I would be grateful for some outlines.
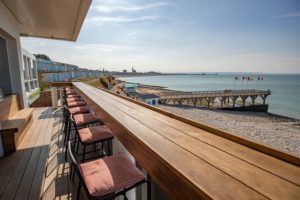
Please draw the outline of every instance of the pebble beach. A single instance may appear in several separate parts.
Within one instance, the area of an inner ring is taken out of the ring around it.
[[[189,106],[183,106],[159,105],[160,108],[164,109],[177,114],[208,125],[214,126],[218,128],[246,138],[252,140],[262,143],[277,149],[283,150],[300,157],[300,121],[293,119],[274,115],[268,113],[246,112],[211,110],[204,108],[196,108]]]

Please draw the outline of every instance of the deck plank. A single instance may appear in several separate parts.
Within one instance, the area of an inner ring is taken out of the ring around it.
[[[29,163],[31,165],[29,162],[32,153],[34,149],[34,146],[39,136],[43,126],[48,123],[48,120],[37,120],[37,123],[41,123],[41,125],[40,129],[35,129],[34,132],[31,137],[27,144],[25,144],[24,149],[21,149],[26,152],[24,152],[20,161],[16,169],[11,177],[9,182],[6,188],[5,187],[5,191],[1,197],[3,199],[7,200],[14,199],[15,196],[21,182],[24,175],[24,173]],[[48,110],[46,117],[50,114]],[[30,181],[29,184],[31,184]]]
[[[1,181],[0,188],[0,197],[2,197],[4,191],[11,177],[18,165],[25,151],[26,146],[29,140],[34,137],[35,130],[40,128],[41,124],[37,122],[37,115],[33,115],[34,122],[29,130],[25,136],[17,151],[1,159],[0,160],[0,166],[2,166],[0,173],[0,183]]]
[[[71,195],[70,186],[68,178],[69,169],[68,168],[69,163],[64,161],[64,146],[63,139],[62,124],[60,123],[59,125],[54,127],[51,139],[50,148],[54,150],[49,151],[49,156],[47,162],[47,168],[45,172],[45,178],[44,182],[42,199],[67,199]]]
[[[44,183],[47,178],[45,172],[48,165],[49,152],[50,144],[58,137],[52,137],[56,135],[61,138],[62,134],[61,130],[62,126],[61,117],[61,111],[50,108],[36,108],[33,115],[33,123],[31,127],[28,131],[18,150],[10,155],[6,156],[0,160],[0,199],[30,199],[35,200],[41,198],[44,192]],[[69,185],[65,183],[67,180],[60,180],[59,186],[55,185],[54,190],[52,190],[47,194],[48,199],[66,199],[69,195]],[[60,178],[60,174],[56,170],[53,177],[54,183]],[[64,161],[60,163],[55,163],[55,169],[58,169],[59,164],[65,164]],[[54,152],[52,156],[58,156],[58,152]],[[63,173],[68,173],[68,168]],[[56,193],[61,190],[60,194]]]
[[[34,146],[35,146],[32,153],[27,167],[25,172],[24,173],[22,180],[19,186],[19,189],[16,194],[15,199],[20,200],[27,198],[30,192],[34,178],[35,176],[36,178],[36,172],[39,161],[45,160],[45,156],[47,159],[47,155],[41,155],[42,150],[44,145],[45,145],[45,139],[47,135],[51,135],[52,131],[53,122],[54,120],[51,116],[51,110],[49,107],[49,115],[47,116],[49,118],[46,125],[45,123],[39,134],[36,142]],[[42,185],[38,185],[36,189],[40,188],[41,186]],[[48,148],[48,144],[47,146],[44,148]],[[42,183],[41,181],[40,184]]]
[[[46,133],[45,138],[43,144],[41,148],[42,148],[37,167],[34,178],[33,177],[32,184],[28,199],[34,200],[35,199],[39,199],[41,198],[43,189],[45,177],[45,173],[47,165],[46,165],[49,153],[49,146],[51,142],[51,138],[53,134],[61,128],[61,124],[59,122],[56,126],[55,123],[57,123],[60,119],[60,118],[58,114],[56,114],[57,110],[52,113],[49,125],[46,130],[45,133]]]

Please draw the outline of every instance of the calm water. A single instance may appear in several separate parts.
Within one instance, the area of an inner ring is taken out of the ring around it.
[[[170,89],[184,91],[200,91],[211,90],[236,89],[260,89],[265,90],[270,89],[272,93],[267,99],[267,103],[269,104],[269,112],[300,119],[300,75],[263,75],[264,80],[258,82],[258,75],[249,75],[255,80],[247,82],[242,80],[243,75],[231,74],[219,74],[217,75],[173,75],[159,76],[137,77],[124,77],[120,79],[131,82],[168,87]],[[238,76],[240,79],[234,84],[234,76]]]

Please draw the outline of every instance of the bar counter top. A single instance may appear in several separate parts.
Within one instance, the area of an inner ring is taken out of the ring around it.
[[[73,85],[99,117],[110,127],[117,138],[164,191],[173,199],[288,199],[300,199],[300,175],[299,158],[289,154],[265,147],[260,144],[254,144],[255,149],[219,135],[209,129],[202,129],[179,118],[174,117],[166,111],[160,111],[156,108],[152,109],[148,106],[141,103],[136,103],[132,100],[128,100],[124,97],[120,97],[107,91],[93,87],[81,82],[74,82]]]

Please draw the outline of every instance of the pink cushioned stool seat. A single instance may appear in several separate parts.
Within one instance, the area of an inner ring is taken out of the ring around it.
[[[113,138],[112,131],[105,125],[101,126],[98,126],[85,128],[78,130],[78,132],[81,142],[86,143],[90,143],[98,141],[105,140]]]
[[[87,106],[81,106],[77,107],[69,108],[69,109],[70,114],[76,115],[77,114],[89,113],[90,110],[89,109]]]
[[[69,91],[65,93],[68,95],[77,94],[76,91]]]
[[[84,106],[87,104],[85,102],[81,101],[73,101],[75,102],[71,102],[67,103],[69,108],[71,108],[80,106]]]
[[[75,123],[78,126],[85,125],[91,123],[100,121],[100,119],[96,116],[90,113],[86,113],[84,114],[78,114],[73,116]]]
[[[82,97],[78,94],[71,94],[67,95],[67,98],[75,98],[76,97],[80,98]]]
[[[112,156],[106,157],[105,158],[92,161],[80,164],[80,168],[81,168],[84,180],[87,186],[89,192],[92,196],[97,197],[106,195],[119,190],[125,188],[132,186],[144,180],[145,178],[143,174],[137,169],[124,153],[120,153]]]
[[[76,101],[82,101],[81,97],[69,97],[67,98],[66,99],[66,100],[68,103]]]

